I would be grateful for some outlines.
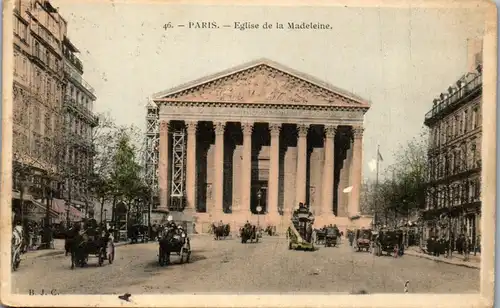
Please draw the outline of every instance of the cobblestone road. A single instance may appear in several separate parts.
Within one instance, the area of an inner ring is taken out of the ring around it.
[[[38,293],[41,289],[48,290],[56,289],[59,294],[121,294],[128,292],[132,294],[149,293],[207,292],[355,292],[363,289],[371,293],[403,293],[405,280],[410,280],[410,292],[415,293],[427,292],[438,293],[474,293],[479,291],[479,270],[456,266],[410,256],[400,258],[384,257],[377,257],[365,252],[353,252],[347,244],[332,248],[321,247],[316,252],[298,251],[288,251],[286,239],[264,237],[263,241],[256,244],[242,244],[236,239],[217,241],[208,236],[197,236],[192,238],[193,253],[189,264],[178,264],[178,256],[172,256],[173,265],[166,267],[159,267],[157,261],[158,243],[128,245],[116,248],[116,261],[111,265],[106,262],[102,267],[98,267],[96,258],[90,258],[88,267],[70,270],[70,258],[63,255],[27,258],[22,262],[18,271],[12,274],[13,293],[28,293],[31,288]]]

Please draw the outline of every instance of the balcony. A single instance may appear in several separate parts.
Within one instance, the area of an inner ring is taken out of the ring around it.
[[[63,53],[65,58],[81,73],[79,74],[83,74],[83,64],[81,60],[75,55],[73,53],[66,49],[64,49]]]
[[[48,45],[52,48],[54,52],[59,53],[59,43],[57,39],[47,30],[44,27],[37,23],[31,23],[31,29],[32,33],[40,39],[47,45]]]
[[[72,144],[75,144],[85,148],[89,148],[93,145],[92,144],[91,140],[87,139],[80,135],[76,133],[69,131],[68,131],[66,135],[66,136]]]
[[[459,88],[451,87],[448,90],[449,94],[441,94],[439,99],[434,100],[434,106],[425,116],[424,124],[428,125],[433,123],[436,120],[447,114],[456,108],[460,103],[469,101],[471,99],[482,90],[482,67],[478,65],[476,74],[468,74],[463,77],[456,83]]]
[[[68,77],[85,89],[87,91],[95,98],[95,89],[87,82],[82,78],[81,74],[77,72],[77,71],[67,64],[65,62],[64,66],[64,70]]]
[[[90,122],[90,124],[94,127],[98,125],[98,117],[93,114],[92,112],[82,105],[76,102],[76,100],[68,95],[65,95],[64,102],[64,106],[65,106],[71,110],[81,115]]]

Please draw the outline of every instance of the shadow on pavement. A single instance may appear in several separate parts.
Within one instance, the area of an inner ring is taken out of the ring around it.
[[[203,255],[197,254],[191,254],[189,263],[180,263],[180,257],[175,255],[170,257],[170,264],[165,266],[160,266],[157,258],[149,262],[145,265],[144,270],[147,272],[153,272],[156,268],[156,270],[179,266],[184,265],[189,266],[189,264],[199,261],[207,259],[207,257]]]

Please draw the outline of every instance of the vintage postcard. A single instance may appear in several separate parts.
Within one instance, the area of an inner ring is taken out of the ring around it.
[[[496,164],[497,10],[489,1],[170,1],[12,0],[4,2],[1,210],[1,302],[7,306],[269,307],[422,307],[489,307],[493,304]]]

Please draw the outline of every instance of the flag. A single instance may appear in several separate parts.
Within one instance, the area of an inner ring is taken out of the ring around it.
[[[351,186],[348,187],[343,190],[344,193],[348,193],[352,191],[353,187]]]
[[[378,148],[377,151],[377,157],[378,161],[383,162],[383,158]]]

